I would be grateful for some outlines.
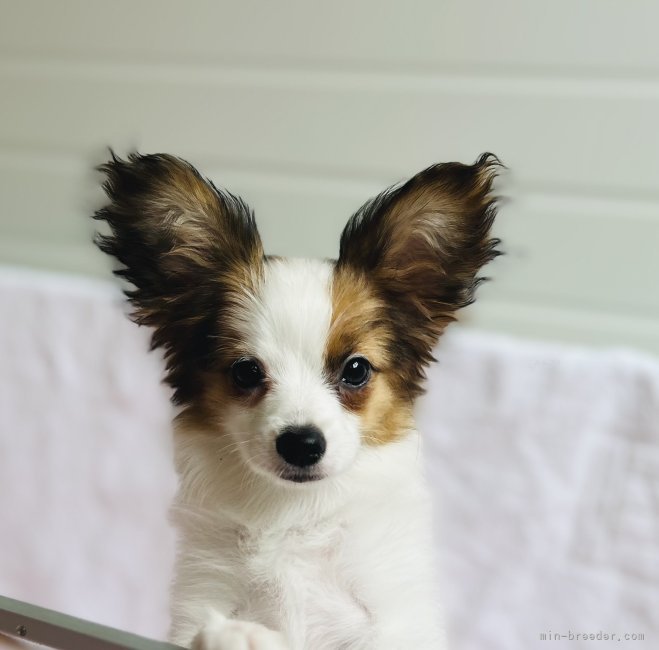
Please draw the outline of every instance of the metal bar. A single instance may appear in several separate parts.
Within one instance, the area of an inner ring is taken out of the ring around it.
[[[0,596],[0,633],[59,650],[182,650],[179,646],[157,641],[74,617],[27,603]]]

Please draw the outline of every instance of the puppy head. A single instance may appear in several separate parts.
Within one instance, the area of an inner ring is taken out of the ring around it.
[[[496,208],[491,188],[499,161],[486,154],[471,166],[454,163],[436,165],[371,200],[351,218],[342,234],[339,259],[335,263],[265,257],[252,213],[242,200],[217,188],[186,162],[169,155],[133,155],[124,161],[116,157],[101,167],[110,203],[94,216],[109,223],[111,234],[97,238],[101,249],[117,258],[122,266],[117,272],[134,286],[127,292],[136,322],[153,327],[153,346],[164,348],[173,400],[185,407],[180,420],[188,427],[221,440],[223,448],[252,470],[278,481],[307,482],[339,474],[353,463],[361,448],[395,441],[412,428],[412,404],[422,389],[424,373],[436,341],[457,310],[473,301],[479,268],[495,256],[498,242],[489,235]]]

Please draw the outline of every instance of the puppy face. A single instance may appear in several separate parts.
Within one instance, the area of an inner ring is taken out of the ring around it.
[[[488,235],[495,213],[492,185],[498,163],[492,155],[483,156],[472,166],[453,163],[432,166],[397,188],[390,189],[365,205],[350,220],[343,233],[338,261],[289,260],[265,256],[251,211],[242,200],[216,188],[185,161],[168,155],[134,155],[123,161],[116,157],[101,167],[110,203],[94,216],[109,223],[111,235],[97,238],[101,249],[117,258],[122,267],[116,272],[134,285],[127,293],[137,322],[153,327],[153,346],[164,348],[174,402],[185,406],[181,418],[189,428],[223,438],[248,467],[275,480],[301,484],[337,475],[349,468],[363,447],[386,444],[403,436],[412,428],[412,404],[419,393],[437,339],[458,309],[472,302],[479,268],[495,256],[497,241]]]

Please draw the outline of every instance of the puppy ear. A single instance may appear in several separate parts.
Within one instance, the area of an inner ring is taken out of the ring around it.
[[[476,276],[481,267],[499,254],[496,248],[500,240],[489,237],[496,210],[496,199],[492,194],[492,185],[501,164],[493,154],[483,154],[474,165],[448,163],[431,166],[400,186],[389,189],[365,205],[351,218],[342,234],[337,269],[350,269],[363,275],[372,285],[377,293],[390,307],[400,353],[411,362],[415,360],[423,365],[432,360],[431,350],[446,325],[453,320],[455,311],[473,302],[475,289],[482,280]],[[417,382],[423,377],[423,369],[418,367],[412,379]]]
[[[134,285],[126,293],[134,309],[133,317],[136,322],[154,327],[152,347],[164,347],[168,371],[167,380],[175,389],[174,399],[178,403],[191,399],[200,384],[197,375],[210,367],[214,362],[219,344],[218,327],[221,317],[236,301],[240,302],[258,280],[262,269],[263,250],[252,212],[241,199],[218,189],[186,161],[166,154],[140,155],[136,153],[123,160],[112,154],[112,159],[98,168],[106,177],[103,187],[111,203],[95,213],[94,218],[109,223],[111,235],[97,235],[96,241],[101,250],[115,257],[122,266],[114,272]]]

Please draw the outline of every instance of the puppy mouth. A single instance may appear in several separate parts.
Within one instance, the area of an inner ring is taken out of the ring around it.
[[[286,468],[278,473],[279,477],[286,481],[297,483],[303,483],[319,481],[325,478],[325,475],[317,471],[300,469]]]

